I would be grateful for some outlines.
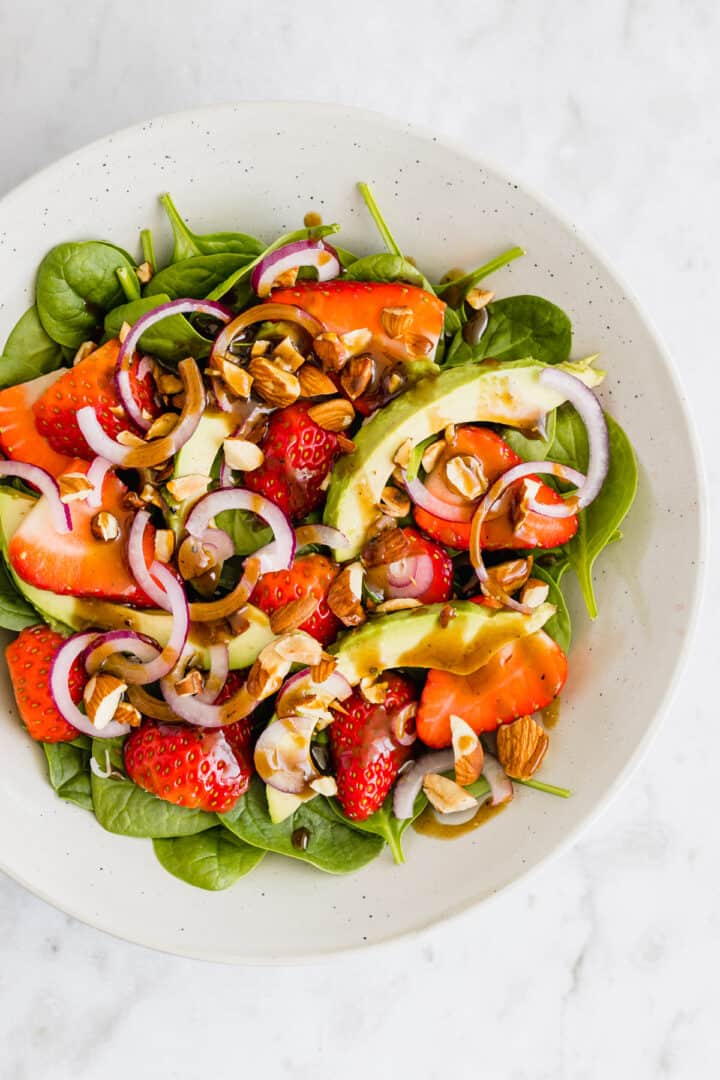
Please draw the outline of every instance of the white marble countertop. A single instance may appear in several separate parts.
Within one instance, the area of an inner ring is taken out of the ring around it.
[[[162,956],[111,939],[60,914],[3,877],[0,881],[0,1074],[6,1080],[235,1077],[250,1066],[273,1078],[400,1076],[576,1080],[717,1077],[720,1048],[715,970],[720,960],[720,861],[716,821],[716,763],[720,744],[714,676],[718,665],[717,628],[709,621],[720,596],[720,574],[711,570],[701,631],[675,707],[644,763],[605,815],[573,850],[493,903],[415,941],[328,964],[287,969],[232,969]],[[458,137],[545,192],[595,238],[633,286],[677,359],[707,454],[711,502],[720,503],[720,471],[710,453],[716,428],[720,373],[711,323],[718,306],[720,143],[720,10],[714,0],[622,0],[572,5],[556,0],[417,2],[298,5],[289,0],[261,7],[246,0],[219,0],[203,7],[182,0],[115,4],[3,4],[0,193],[65,152],[117,127],[159,113],[212,102],[255,98],[337,100],[398,114]]]

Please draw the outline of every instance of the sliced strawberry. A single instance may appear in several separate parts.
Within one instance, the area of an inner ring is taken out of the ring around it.
[[[72,531],[62,535],[55,531],[47,499],[39,499],[10,541],[8,555],[12,568],[23,580],[36,587],[64,595],[120,601],[145,607],[154,605],[136,583],[127,564],[127,537],[134,513],[124,506],[123,499],[127,489],[113,473],[108,473],[104,481],[101,507],[90,507],[86,500],[75,500],[69,504],[72,518]],[[101,509],[107,512],[118,522],[119,536],[111,541],[100,540],[93,535],[92,522]],[[148,566],[153,559],[154,528],[148,527],[145,536],[145,553]],[[68,472],[86,473],[88,462],[76,460],[70,464]]]
[[[49,676],[53,660],[64,638],[44,625],[38,625],[21,631],[18,637],[6,648],[6,658],[16,700],[21,717],[31,737],[38,741],[52,743],[73,740],[78,734],[77,729],[66,721],[55,706],[49,686]],[[69,687],[72,700],[77,704],[82,697],[87,678],[79,658],[70,670]]]
[[[363,821],[380,808],[397,776],[400,767],[409,756],[411,748],[399,745],[393,736],[391,719],[402,709],[416,700],[417,692],[413,682],[393,672],[386,672],[381,678],[387,685],[387,695],[383,705],[368,703],[357,690],[344,701],[342,713],[338,712],[328,730],[339,800],[346,815],[354,820]]]
[[[244,486],[272,501],[294,520],[299,520],[322,504],[324,495],[321,484],[329,472],[338,451],[338,440],[335,434],[319,426],[307,415],[312,402],[298,402],[288,407],[276,410],[270,417],[265,435],[260,445],[265,455],[263,463],[260,467],[244,475]]]
[[[250,599],[251,603],[270,615],[292,602],[312,598],[317,601],[317,606],[310,616],[300,624],[299,628],[314,637],[324,645],[334,640],[342,625],[327,605],[327,592],[339,569],[336,563],[322,555],[313,554],[297,558],[289,570],[266,573],[259,581]]]
[[[90,460],[95,456],[84,439],[78,425],[76,415],[78,409],[87,405],[95,406],[100,424],[110,437],[115,438],[123,431],[138,431],[122,408],[115,384],[115,367],[120,345],[118,339],[112,339],[63,374],[37,401],[33,407],[38,430],[58,453]],[[131,374],[131,388],[137,401],[150,417],[155,417],[160,411],[154,399],[154,385],[150,374],[138,381],[135,367]]]
[[[64,368],[24,383],[0,391],[0,448],[8,458],[37,465],[56,477],[65,471],[71,458],[57,452],[37,429],[33,408],[36,401],[63,375]]]
[[[522,491],[523,480],[519,480],[510,487],[502,499],[499,513],[485,520],[481,535],[482,547],[489,550],[540,548],[551,548],[567,542],[577,532],[577,515],[560,518],[548,517],[532,510],[523,515],[521,520],[513,522],[515,504]],[[425,481],[428,491],[451,506],[472,506],[478,504],[460,496],[447,482],[445,466],[453,456],[465,455],[478,459],[489,484],[522,460],[499,435],[487,428],[472,426],[463,426],[456,429],[455,438],[440,457]],[[464,550],[469,548],[471,523],[447,521],[419,507],[414,507],[415,522],[425,533],[446,546]],[[532,477],[540,486],[534,498],[540,503],[555,504],[562,502],[561,496],[538,478]]]
[[[167,724],[146,719],[141,726],[131,732],[124,746],[124,760],[128,775],[138,786],[164,800],[184,807],[222,814],[232,808],[249,785],[250,775],[237,759],[222,729],[200,729],[187,724]]]
[[[432,542],[409,526],[393,531],[393,544],[402,554],[391,557],[391,561],[377,565],[373,554],[380,550],[377,541],[372,541],[366,550],[368,556],[367,581],[371,588],[382,593],[383,598],[411,597],[424,605],[448,600],[452,594],[453,582],[453,567],[451,558],[441,546]],[[426,579],[425,566],[430,568],[430,577]],[[405,539],[405,546],[399,539],[400,535]],[[413,564],[417,560],[422,560],[422,564],[418,563]],[[409,576],[409,584],[404,583]]]
[[[463,718],[476,733],[493,730],[501,724],[532,713],[548,705],[562,689],[567,677],[567,659],[562,649],[542,630],[504,646],[487,663],[471,675],[461,676],[438,670],[430,670],[422,693],[416,721],[418,737],[428,746],[440,748],[451,745],[450,717],[454,715]]]

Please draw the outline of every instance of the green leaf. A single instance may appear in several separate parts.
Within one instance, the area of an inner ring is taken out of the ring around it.
[[[489,358],[503,362],[531,357],[544,363],[553,364],[567,361],[570,353],[572,333],[571,321],[560,308],[541,297],[522,295],[499,300],[488,305],[489,323],[479,343],[471,345],[464,341],[461,330],[455,335],[445,361],[445,366],[452,366],[470,361],[479,361]]]
[[[151,327],[141,336],[139,344],[144,351],[169,363],[176,363],[189,356],[203,358],[208,356],[213,343],[200,335],[191,325],[183,315],[173,314]],[[169,296],[162,294],[145,297],[119,306],[110,311],[105,319],[104,329],[107,337],[117,337],[124,322],[132,326],[141,316],[169,301]]]
[[[400,255],[383,253],[358,258],[348,269],[344,277],[348,280],[384,282],[401,282],[417,286],[432,292],[433,287],[421,272],[415,266]]]
[[[75,349],[84,341],[93,336],[102,325],[104,314],[123,301],[124,293],[117,276],[117,271],[124,268],[133,273],[134,267],[125,254],[112,245],[94,241],[82,243],[64,243],[53,248],[40,263],[36,282],[37,306],[41,323],[51,338],[60,344]]]
[[[217,516],[217,526],[228,533],[233,540],[236,555],[250,555],[261,547],[272,540],[273,534],[272,530],[267,526],[255,515],[248,511],[238,510],[224,511]]]
[[[145,229],[141,231],[140,238],[143,261],[148,263],[153,274],[157,271],[157,264],[154,247],[153,235],[151,229]]]
[[[160,199],[168,217],[173,232],[174,246],[172,261],[176,263],[196,256],[232,253],[244,255],[250,258],[263,253],[263,245],[259,240],[246,234],[233,232],[220,232],[202,235],[195,234],[189,228],[179,213],[170,195],[165,193]]]
[[[532,572],[532,576],[537,578],[549,585],[548,601],[556,607],[555,613],[543,628],[560,646],[566,654],[570,649],[572,632],[571,619],[560,583],[569,565],[569,561],[560,559],[548,568],[534,564]]]
[[[25,627],[35,625],[40,621],[37,612],[25,599],[19,591],[4,562],[0,559],[0,626],[8,630],[19,631]]]
[[[525,255],[525,251],[521,247],[515,246],[476,269],[458,278],[451,279],[437,286],[436,290],[439,296],[445,296],[451,289],[462,303],[470,290],[486,277],[500,269],[514,260]],[[460,306],[458,303],[452,306]]]
[[[91,776],[89,767],[90,753],[90,740],[83,735],[70,742],[52,743],[42,743],[47,763],[50,783],[60,797],[84,809],[92,810]]]
[[[20,318],[8,337],[0,361],[0,388],[31,380],[55,370],[63,363],[63,355],[61,347],[48,335],[43,327],[38,314],[37,308],[34,304]]]
[[[163,838],[193,835],[211,828],[216,822],[215,815],[206,812],[181,807],[161,799],[143,790],[126,777],[120,779],[113,777],[105,779],[92,774],[91,781],[93,805],[96,817],[102,827],[110,832],[128,836],[148,838]],[[106,751],[110,756],[111,769],[124,773],[123,742],[122,738],[109,740],[94,739],[92,745],[92,754],[99,766],[106,771]]]
[[[133,270],[126,266],[121,266],[116,272],[117,277],[126,300],[132,301],[140,298],[141,294],[140,282]]]
[[[220,816],[220,820],[238,837],[253,846],[305,861],[327,872],[339,874],[352,872],[361,868],[379,855],[384,845],[380,837],[361,833],[340,821],[326,799],[319,796],[299,807],[291,817],[278,824],[272,824],[268,813],[265,786],[258,778],[254,778],[248,791],[231,811]],[[309,843],[305,850],[294,847],[291,836],[300,828],[306,828],[309,834]]]
[[[211,891],[218,891],[228,888],[249,872],[263,859],[265,852],[240,840],[221,825],[197,835],[165,839],[153,839],[153,848],[157,859],[168,872],[188,884]]]
[[[428,447],[438,440],[440,436],[436,433],[422,440],[413,446],[410,452],[406,471],[408,480],[413,481],[418,475],[421,466],[423,455]]]
[[[557,420],[556,411],[552,410],[546,417],[546,433],[544,438],[532,437],[515,428],[503,428],[500,433],[504,441],[521,457],[526,461],[545,460],[550,452],[555,436]]]
[[[411,818],[399,820],[393,813],[393,798],[392,793],[388,795],[380,809],[363,821],[355,821],[346,817],[339,802],[335,798],[328,801],[340,820],[353,829],[381,837],[388,845],[396,863],[401,865],[405,860],[402,845],[402,837],[406,830],[427,806],[427,799],[422,790],[416,798]]]
[[[595,618],[598,614],[592,578],[594,563],[605,547],[616,539],[616,533],[633,503],[637,488],[637,465],[633,448],[619,424],[606,414],[608,427],[610,458],[608,474],[597,498],[578,515],[578,531],[563,549],[578,579],[590,617]],[[550,454],[552,459],[586,472],[588,463],[588,448],[586,428],[576,411],[567,403],[558,410],[556,436]]]
[[[389,252],[397,256],[402,257],[401,249],[395,240],[382,214],[371,190],[368,184],[364,182],[358,182],[357,187],[378,229],[378,231]]]
[[[246,265],[252,256],[238,253],[218,253],[218,254],[194,256],[172,264],[155,274],[144,290],[145,296],[164,294],[171,299],[184,298],[203,298],[237,269]]]

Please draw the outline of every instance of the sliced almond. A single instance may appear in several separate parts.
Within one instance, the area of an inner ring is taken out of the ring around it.
[[[94,727],[102,730],[114,717],[118,706],[123,695],[127,689],[127,684],[115,676],[101,672],[90,679],[83,690],[83,698],[87,715]]]
[[[157,489],[151,483],[146,483],[143,487],[140,493],[140,499],[145,504],[153,505],[160,509],[166,509],[163,499]]]
[[[280,343],[276,345],[273,351],[273,359],[282,367],[286,370],[294,373],[303,366],[306,358],[298,350],[290,337],[285,337]]]
[[[305,632],[295,630],[278,637],[267,649],[272,651],[282,658],[288,660],[292,663],[302,664],[310,667],[320,662],[324,652],[319,642]]]
[[[325,401],[313,406],[308,410],[308,414],[313,421],[321,427],[332,432],[339,432],[344,430],[352,424],[355,417],[355,412],[350,402],[343,398],[338,397]]]
[[[120,329],[118,333],[118,339],[122,345],[123,343],[130,332],[132,328],[131,324],[124,320],[121,325]]]
[[[341,371],[350,356],[350,352],[340,339],[339,334],[332,332],[325,332],[317,336],[313,342],[313,348],[316,355],[321,361],[327,371]]]
[[[249,372],[253,379],[253,386],[254,392],[270,405],[280,408],[288,406],[298,399],[300,395],[300,385],[297,377],[292,373],[287,371],[263,357],[258,357],[251,360],[249,367]]]
[[[485,307],[494,299],[495,293],[490,290],[485,290],[478,288],[472,288],[466,295],[465,300],[470,307],[476,311],[480,310]]]
[[[373,567],[395,562],[407,556],[411,548],[410,541],[403,531],[397,527],[393,520],[392,527],[383,531],[366,545],[362,557],[364,564],[368,567]]]
[[[344,368],[340,377],[341,385],[349,397],[354,400],[361,396],[366,391],[374,376],[375,366],[373,358],[367,354],[362,354],[352,358]]]
[[[327,797],[334,797],[337,793],[337,784],[335,778],[329,775],[319,777],[309,782],[309,786],[318,793]]]
[[[221,359],[218,370],[219,374],[228,389],[234,394],[241,398],[245,399],[249,397],[254,382],[252,374],[245,368],[227,359]],[[211,368],[208,373],[214,374]]]
[[[320,397],[337,394],[337,388],[335,384],[326,374],[313,364],[305,363],[297,372],[302,397]]]
[[[541,482],[531,477],[524,477],[516,489],[512,490],[511,518],[513,527],[516,532],[523,527],[531,510],[531,503],[536,497],[541,487]]]
[[[312,594],[286,603],[270,615],[270,627],[274,634],[282,634],[298,628],[313,615],[319,604],[319,599]]]
[[[240,438],[226,438],[223,443],[224,460],[231,469],[247,472],[251,472],[260,467],[264,461],[264,454],[261,448],[253,442]]]
[[[204,687],[204,683],[202,675],[200,671],[196,669],[191,669],[187,674],[176,683],[174,688],[176,693],[180,696],[190,696],[200,693]]]
[[[143,285],[149,283],[153,276],[153,270],[151,264],[147,261],[145,261],[136,268],[135,272],[138,279]]]
[[[176,502],[184,502],[191,499],[196,499],[206,493],[210,481],[208,477],[200,474],[189,474],[172,479],[168,482],[166,486],[169,493]]]
[[[418,599],[409,597],[405,598],[393,598],[377,604],[374,610],[376,614],[387,614],[403,610],[407,610],[422,606]]]
[[[354,357],[366,351],[372,343],[372,333],[369,329],[363,328],[350,331],[340,335],[340,340],[348,352],[349,357]]]
[[[411,502],[407,493],[392,485],[386,485],[383,490],[378,505],[380,510],[385,514],[391,517],[398,518],[404,517],[410,512]]]
[[[463,718],[451,714],[450,718],[456,782],[463,787],[467,787],[478,779],[481,774],[484,762],[484,754],[482,745],[477,735]]]
[[[183,384],[181,379],[175,375],[169,372],[162,371],[157,374],[156,383],[157,387],[160,393],[165,396],[170,396],[182,392],[183,388]]]
[[[521,589],[528,580],[533,563],[532,555],[527,558],[508,560],[489,568],[487,572],[487,581],[483,583],[482,590],[486,596],[494,597],[500,592],[511,595]]]
[[[457,432],[455,424],[451,422],[452,423],[447,424],[444,430],[444,440],[450,447],[454,444]]]
[[[402,340],[406,347],[411,357],[424,357],[429,355],[433,350],[433,342],[428,338],[423,335],[411,332],[407,332],[402,335]]]
[[[414,313],[412,307],[402,306],[396,307],[387,307],[382,310],[381,315],[381,321],[383,328],[390,338],[397,338],[401,337],[409,331],[414,320]]]
[[[90,355],[97,350],[98,346],[95,342],[90,340],[82,343],[77,350],[73,358],[73,366],[80,363]]]
[[[256,339],[252,344],[250,351],[250,356],[253,357],[266,355],[270,351],[272,343],[268,340],[262,339]]]
[[[111,542],[118,538],[120,534],[120,527],[118,522],[114,515],[105,510],[97,512],[91,520],[90,526],[92,534],[96,539],[106,543]]]
[[[452,813],[470,809],[477,805],[477,800],[454,781],[439,774],[429,773],[424,777],[423,789],[431,805],[440,813]]]
[[[393,461],[396,465],[403,469],[407,468],[410,460],[410,456],[413,448],[413,442],[409,437],[400,445],[394,456]]]
[[[361,696],[369,703],[381,705],[385,703],[389,688],[387,683],[372,676],[365,677],[360,680],[359,689]]]
[[[327,602],[330,609],[344,625],[349,626],[359,625],[365,621],[366,616],[361,603],[364,572],[362,565],[357,561],[344,567],[336,577],[329,588],[327,596]]]
[[[520,601],[529,607],[534,608],[538,607],[548,599],[549,591],[549,585],[537,578],[530,578],[524,586],[520,595]]]
[[[133,448],[139,448],[146,445],[144,440],[133,432],[129,430],[123,430],[125,431],[120,431],[116,437],[116,441],[123,446]]]
[[[337,665],[337,658],[327,653],[323,652],[319,663],[311,667],[311,678],[314,683],[323,683],[333,672]]]
[[[61,501],[66,504],[74,501],[86,499],[89,494],[94,490],[94,485],[88,480],[86,475],[82,473],[66,473],[58,476],[58,486]]]
[[[159,416],[151,425],[146,434],[146,439],[152,439],[165,437],[171,433],[177,425],[179,418],[177,413],[168,412]]]
[[[546,730],[530,716],[524,716],[509,724],[499,726],[497,734],[497,749],[500,762],[509,777],[520,780],[529,779],[539,767],[548,749],[549,739]]]
[[[426,473],[430,473],[435,467],[447,448],[447,444],[442,437],[428,446],[425,450],[422,456],[422,467]]]
[[[142,720],[142,716],[139,710],[129,702],[125,701],[120,701],[112,718],[116,723],[126,724],[131,727],[140,727]]]
[[[172,530],[166,529],[159,529],[155,531],[154,546],[154,551],[155,559],[164,564],[169,563],[173,556],[175,545],[175,536]]]
[[[480,460],[472,455],[461,454],[449,458],[445,465],[445,474],[449,485],[460,495],[469,500],[479,499],[487,490],[489,483]]]

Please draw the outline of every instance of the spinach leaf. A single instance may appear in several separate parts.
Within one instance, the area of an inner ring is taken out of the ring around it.
[[[176,363],[189,356],[202,359],[208,355],[213,344],[197,332],[182,314],[173,314],[151,327],[141,336],[139,344],[144,351],[169,363]],[[105,318],[104,329],[107,337],[117,337],[124,322],[132,325],[143,315],[164,303],[168,302],[170,298],[165,294],[150,295],[114,308]]]
[[[221,232],[203,235],[194,234],[180,215],[170,195],[166,193],[159,198],[167,215],[173,232],[174,246],[172,261],[176,263],[196,256],[223,253],[235,253],[245,255],[250,258],[263,252],[263,244],[255,238],[246,234],[233,232]]]
[[[0,559],[0,627],[14,631],[19,631],[28,626],[36,625],[40,620],[36,611],[25,599],[19,591],[4,562]]]
[[[637,488],[637,464],[632,446],[619,424],[606,414],[608,427],[610,458],[608,474],[597,498],[578,515],[578,531],[564,548],[567,558],[579,581],[588,612],[592,618],[597,617],[597,607],[592,579],[593,565],[603,549],[616,538],[616,532],[633,503]],[[588,463],[588,446],[585,426],[573,407],[566,404],[558,410],[556,436],[550,454],[552,459],[586,472]]]
[[[184,882],[211,891],[218,891],[228,888],[250,871],[263,859],[265,852],[242,842],[224,827],[218,826],[193,836],[153,840],[153,849],[158,860],[167,871]]]
[[[369,185],[364,182],[358,182],[357,187],[376,225],[382,239],[389,251],[395,255],[402,257],[402,252],[394,238],[382,214],[371,190]]]
[[[188,297],[193,298],[203,298],[216,286],[237,269],[243,266],[250,260],[251,256],[237,253],[220,253],[218,254],[194,256],[172,264],[155,274],[144,290],[145,296],[164,294],[172,299]]]
[[[37,308],[34,304],[22,316],[11,331],[0,359],[0,388],[31,380],[52,371],[61,366],[63,359],[61,347],[46,333],[39,318]]]
[[[265,256],[286,244],[310,238],[319,239],[333,234],[339,231],[340,226],[336,224],[305,228],[286,234],[278,238],[251,261],[235,271],[209,293],[207,298],[211,300],[220,300],[230,293],[242,282],[248,279],[256,265],[260,263]]]
[[[255,515],[250,512],[241,510],[222,511],[217,517],[217,526],[229,534],[233,541],[236,555],[246,555],[251,554],[273,539],[273,531],[267,526]]]
[[[560,559],[547,568],[534,564],[532,572],[532,576],[539,579],[549,585],[548,601],[556,607],[556,612],[543,628],[560,646],[566,654],[569,650],[572,636],[571,619],[561,587],[561,581],[569,565],[568,559]]]
[[[122,301],[124,296],[116,271],[124,268],[133,273],[134,267],[125,254],[113,246],[105,243],[91,241],[83,243],[63,243],[52,249],[41,262],[38,271],[36,287],[38,313],[43,327],[53,340],[69,348],[76,348],[95,333],[102,324],[103,315]]]
[[[524,255],[525,251],[521,247],[515,246],[476,269],[460,277],[446,281],[437,286],[436,291],[441,298],[450,292],[462,302],[469,291],[486,277],[500,269],[512,261]],[[458,303],[452,306],[460,306]]]
[[[141,293],[140,282],[135,272],[126,266],[122,266],[116,272],[117,277],[126,300],[129,302],[141,298]]]
[[[93,806],[97,820],[107,831],[127,836],[150,838],[163,838],[192,835],[211,828],[216,822],[215,815],[206,812],[181,807],[161,799],[145,791],[126,778],[111,777],[104,779],[92,773],[91,780]],[[124,772],[123,751],[123,738],[108,740],[93,740],[92,747],[93,756],[102,769],[106,770],[106,751],[113,770]]]
[[[337,245],[333,245],[334,249],[343,268],[347,268],[357,261],[357,257],[352,253],[343,248],[342,248]]]
[[[527,435],[515,428],[503,428],[500,433],[504,441],[521,457],[526,461],[545,460],[548,456],[554,441],[557,423],[556,411],[552,410],[546,417],[546,433],[544,437],[534,438]]]
[[[89,765],[91,750],[90,740],[85,736],[79,736],[70,742],[52,743],[42,743],[47,763],[50,783],[60,797],[84,809],[92,810],[91,776]]]
[[[291,817],[278,824],[272,824],[268,811],[264,784],[255,777],[248,791],[230,812],[220,815],[220,820],[238,837],[253,846],[302,860],[330,873],[349,873],[361,868],[379,855],[385,844],[380,837],[360,833],[340,820],[325,798],[319,796],[299,807]],[[309,834],[309,843],[304,851],[292,844],[292,835],[298,828],[306,828]]]
[[[445,366],[452,366],[462,363],[490,358],[505,362],[530,357],[548,364],[554,364],[567,361],[570,353],[572,332],[570,320],[559,307],[540,297],[521,295],[498,300],[488,305],[489,322],[484,334],[476,346],[465,343],[460,330],[454,337],[446,357]]]
[[[427,799],[422,790],[417,797],[413,809],[413,814],[411,818],[401,820],[394,816],[392,807],[393,803],[392,793],[388,795],[380,809],[363,821],[355,821],[346,817],[339,802],[335,799],[329,800],[329,804],[340,820],[353,829],[381,837],[388,844],[396,864],[402,864],[405,860],[401,842],[403,834],[416,818],[420,815],[427,805]]]
[[[346,271],[345,278],[349,280],[366,281],[393,282],[398,281],[414,285],[432,292],[433,288],[421,272],[411,263],[398,254],[382,253],[363,257],[356,260]]]
[[[143,261],[148,263],[153,274],[157,271],[157,264],[154,247],[153,235],[151,229],[145,229],[141,231],[140,238]]]

